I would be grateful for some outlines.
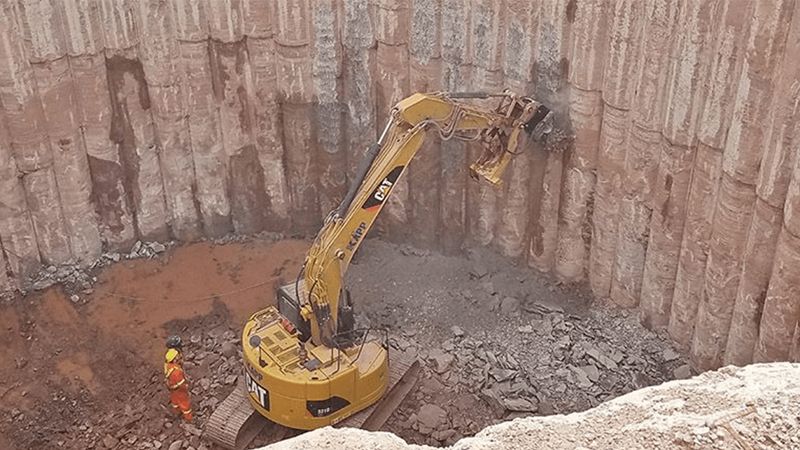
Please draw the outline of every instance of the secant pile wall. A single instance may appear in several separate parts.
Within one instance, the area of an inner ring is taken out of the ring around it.
[[[551,153],[535,147],[516,159],[502,191],[467,181],[466,163],[478,150],[468,144],[430,139],[397,187],[380,225],[389,235],[452,252],[466,243],[496,246],[505,254],[568,281],[588,280],[595,295],[638,310],[648,326],[667,327],[673,339],[690,350],[697,368],[796,358],[800,306],[800,174],[796,159],[800,142],[800,61],[800,3],[793,0],[554,0],[538,2],[507,0],[237,0],[18,0],[0,4],[0,246],[0,291],[22,286],[42,264],[85,263],[98,257],[103,247],[127,249],[137,240],[183,239],[267,230],[313,231],[341,197],[361,155],[383,125],[391,105],[412,91],[510,89],[533,95],[557,111],[560,125],[575,137],[565,150]]]

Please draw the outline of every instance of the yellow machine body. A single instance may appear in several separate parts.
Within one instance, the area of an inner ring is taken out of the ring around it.
[[[319,360],[320,366],[310,371],[302,366],[298,349],[300,340],[296,332],[284,326],[286,319],[282,317],[276,307],[270,307],[253,315],[244,329],[243,341],[247,342],[254,335],[260,336],[261,348],[244,347],[246,385],[251,397],[251,403],[258,412],[272,421],[291,428],[307,430],[334,424],[373,404],[384,394],[388,372],[388,352],[378,341],[366,341],[363,347],[355,347],[342,351],[321,345],[310,345],[307,349],[309,360]]]

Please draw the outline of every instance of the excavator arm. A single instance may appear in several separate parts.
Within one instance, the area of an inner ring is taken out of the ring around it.
[[[312,342],[330,347],[337,347],[336,337],[339,330],[339,306],[344,293],[343,280],[351,260],[382,210],[394,187],[421,146],[428,130],[437,131],[442,140],[457,139],[481,142],[483,153],[469,168],[473,178],[483,178],[493,184],[500,185],[502,173],[519,148],[523,148],[527,139],[542,140],[549,132],[552,125],[552,113],[544,106],[531,99],[506,92],[498,95],[476,94],[415,94],[399,102],[392,111],[390,118],[378,142],[370,147],[349,190],[339,206],[328,215],[307,255],[302,273],[306,292],[301,311],[304,317],[310,321]],[[461,98],[484,98],[497,97],[501,101],[495,110],[481,108],[464,103]]]

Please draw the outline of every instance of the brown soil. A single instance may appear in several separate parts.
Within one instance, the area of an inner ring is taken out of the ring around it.
[[[162,428],[167,395],[162,386],[160,373],[164,338],[171,333],[180,333],[187,339],[194,330],[191,324],[222,327],[225,331],[238,330],[249,314],[273,301],[276,284],[294,278],[308,244],[302,241],[288,240],[275,243],[253,241],[242,244],[217,245],[201,243],[178,248],[157,260],[134,260],[122,262],[103,272],[86,304],[74,304],[58,287],[0,306],[0,422],[0,449],[104,447],[101,441],[109,434],[120,443],[120,448],[135,447],[126,443],[126,431],[136,429],[136,435],[162,439],[167,444],[185,433],[177,427]]]

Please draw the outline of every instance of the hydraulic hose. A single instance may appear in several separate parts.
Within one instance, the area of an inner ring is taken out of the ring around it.
[[[361,186],[362,183],[373,164],[382,146],[384,140],[394,120],[390,118],[378,141],[369,147],[365,156],[361,161],[358,167],[355,178],[351,183],[345,196],[335,211],[334,216],[340,218],[344,217]]]

